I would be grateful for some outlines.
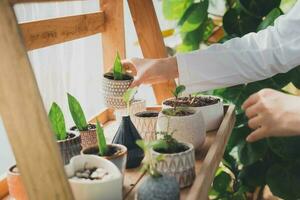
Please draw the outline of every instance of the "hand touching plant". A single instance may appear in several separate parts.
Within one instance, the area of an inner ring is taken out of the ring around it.
[[[286,94],[270,89],[264,89],[249,97],[244,103],[242,107],[245,111],[247,116],[249,119],[248,123],[250,128],[255,130],[247,137],[247,141],[253,142],[266,137],[279,136],[287,136],[300,135],[300,97],[290,95]]]

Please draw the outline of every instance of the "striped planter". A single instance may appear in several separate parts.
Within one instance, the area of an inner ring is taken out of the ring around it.
[[[81,150],[81,146],[80,141],[81,143],[80,134],[77,132],[71,132],[73,133],[69,133],[74,135],[72,138],[64,140],[57,141],[58,145],[59,145],[60,151],[64,164],[68,164],[70,160],[73,156],[79,155]]]
[[[135,114],[139,112],[145,111],[146,109],[146,101],[141,99],[136,99],[132,101],[130,108],[129,114],[133,122],[134,122]],[[127,108],[122,108],[124,109],[118,109],[114,111],[116,119],[117,122],[120,123],[122,119],[123,116],[127,116],[128,115],[127,110]]]
[[[158,162],[157,166],[157,170],[161,173],[162,173],[166,174],[170,176],[174,176],[177,180],[180,186],[180,188],[184,188],[189,186],[192,185],[195,179],[195,154],[193,145],[188,143],[182,143],[185,145],[190,148],[184,152],[171,154],[163,154],[165,160]],[[160,155],[162,154],[153,150],[151,152],[153,157],[155,158]]]
[[[157,114],[156,118],[155,116],[151,117],[144,117],[139,115],[143,113],[145,112],[143,112],[136,113],[132,120],[135,126],[143,139],[147,141],[151,141],[156,140],[156,127],[158,116],[158,112],[150,111],[145,111],[146,114],[147,113],[155,113]]]

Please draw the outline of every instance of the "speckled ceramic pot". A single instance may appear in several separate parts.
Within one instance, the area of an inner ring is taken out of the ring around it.
[[[189,111],[193,113],[193,114],[185,116],[168,116],[160,112],[158,118],[157,125],[157,129],[156,127],[157,132],[171,132],[176,131],[172,134],[174,138],[181,142],[190,143],[194,146],[195,150],[201,148],[205,140],[206,134],[205,126],[205,122],[201,112],[197,112],[193,110],[189,109]]]
[[[86,149],[86,148],[95,146],[99,143],[97,142],[96,125],[94,124],[89,124],[89,129],[86,131],[78,131],[76,127],[72,127],[70,130],[71,133],[80,133],[81,143],[81,145],[82,149]]]
[[[137,100],[133,100],[131,104],[129,114],[133,122],[134,122],[135,114],[139,112],[145,111],[146,109],[146,101],[141,99],[135,99]],[[118,109],[114,111],[116,119],[116,120],[119,124],[121,121],[123,116],[127,116],[128,115],[127,110],[127,108],[122,108],[124,109]]]
[[[108,78],[111,77],[111,73],[106,73],[108,74],[105,74],[102,80],[102,89],[105,103],[107,107],[117,109],[121,109],[126,107],[126,103],[123,100],[123,96],[124,94],[131,84],[133,80],[133,77],[128,75],[126,76],[128,77],[127,80],[115,80]]]
[[[218,129],[223,119],[224,113],[223,103],[222,99],[219,98],[215,96],[210,96],[214,98],[220,99],[220,101],[218,103],[206,106],[198,107],[188,107],[198,112],[202,112],[205,122],[206,130],[209,131]],[[163,108],[170,108],[170,106],[164,104],[164,102],[175,98],[171,98],[166,100],[165,100],[162,105],[163,105]]]
[[[143,139],[147,141],[151,141],[156,140],[156,127],[158,116],[158,112],[154,111],[142,111],[144,112],[140,112],[136,113],[132,120],[135,126]],[[144,113],[146,114],[147,113],[153,114],[153,116],[149,117],[145,116]]]
[[[73,156],[79,155],[81,150],[81,145],[80,143],[81,141],[79,132],[73,132],[68,134],[74,135],[70,138],[65,140],[61,140],[57,141],[57,142],[59,146],[62,157],[64,164],[68,164],[70,160]]]
[[[157,152],[156,151],[152,149],[151,153],[154,158],[160,156],[158,155],[163,155],[164,159],[157,164],[157,170],[161,173],[162,173],[166,174],[170,176],[174,176],[178,182],[180,186],[180,188],[184,188],[189,186],[192,185],[195,179],[195,154],[193,145],[188,143],[183,144],[189,148],[185,151],[180,153],[168,154],[164,154]]]

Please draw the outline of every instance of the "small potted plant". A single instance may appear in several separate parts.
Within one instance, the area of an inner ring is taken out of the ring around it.
[[[130,104],[131,104],[130,107],[129,114],[131,118],[133,121],[134,123],[135,114],[139,112],[145,111],[146,109],[146,101],[141,99],[133,99]],[[123,116],[129,115],[128,114],[127,108],[122,108],[124,109],[118,109],[114,111],[114,112],[116,119],[117,122],[121,122]]]
[[[91,124],[87,123],[87,121],[85,115],[81,106],[79,102],[75,97],[70,94],[67,94],[68,98],[68,103],[70,112],[73,120],[76,126],[75,126],[70,129],[74,132],[78,131],[80,132],[81,140],[81,145],[83,149],[93,146],[97,146],[97,141],[96,126],[95,124]]]
[[[175,177],[166,175],[159,172],[156,167],[158,162],[160,162],[165,158],[161,155],[154,158],[152,157],[151,150],[153,143],[141,141],[137,141],[137,144],[144,150],[145,158],[143,162],[143,166],[142,171],[147,172],[148,176],[142,183],[139,187],[137,193],[137,200],[159,200],[157,199],[166,200],[180,200],[180,188],[178,183]]]
[[[136,141],[141,139],[141,137],[138,132],[131,120],[130,116],[128,114],[127,116],[123,116],[121,123],[112,142],[114,144],[121,144],[127,147],[127,161],[126,168],[135,168],[139,166],[144,157],[144,155],[143,151],[136,143]],[[125,93],[123,98],[127,105],[127,109],[129,114],[130,107],[130,103],[134,96],[137,91],[137,87],[129,89],[125,92]]]
[[[74,196],[76,200],[100,200],[98,199],[107,200],[121,200],[122,198],[123,189],[122,187],[123,179],[120,171],[113,163],[106,159],[93,155],[79,155],[72,158],[69,164],[65,166],[65,170],[67,174]]]
[[[106,141],[103,128],[101,126],[97,120],[96,128],[97,132],[97,134],[98,146],[90,147],[86,149],[82,150],[82,154],[87,154],[96,155],[104,158],[109,160],[115,164],[119,169],[122,173],[124,173],[126,165],[127,157],[127,149],[124,145],[116,144],[107,144]]]
[[[168,108],[177,106],[182,107],[188,107],[198,112],[202,112],[205,122],[207,131],[218,129],[222,121],[224,115],[224,111],[223,104],[221,99],[217,97],[205,95],[200,95],[196,94],[194,95],[190,95],[187,97],[180,97],[173,95],[176,97],[168,99],[163,102],[163,108]]]
[[[201,148],[201,147],[205,140],[206,135],[206,131],[204,118],[201,112],[196,112],[196,111],[186,107],[178,107],[175,102],[174,107],[163,109],[159,114],[157,124],[157,129],[156,127],[157,132],[170,132],[169,128],[176,131],[172,136],[179,141],[193,144],[195,149]],[[185,90],[185,86],[178,86],[173,93],[176,99],[178,99],[179,95]]]
[[[57,141],[57,143],[59,146],[61,154],[64,164],[68,164],[70,160],[73,156],[81,154],[80,153],[81,148],[80,141],[80,134],[77,132],[67,132],[63,113],[60,107],[54,102],[52,105],[48,115],[52,129],[55,134]]]
[[[190,186],[194,182],[195,178],[195,153],[193,145],[189,143],[183,143],[179,142],[175,139],[172,136],[174,132],[170,133],[166,132],[157,133],[161,136],[161,139],[157,140],[154,144],[151,151],[153,158],[164,157],[164,160],[158,161],[156,168],[158,172],[166,174],[170,176],[175,176],[180,186],[180,188],[184,188]]]
[[[104,74],[102,83],[104,99],[106,106],[111,108],[118,109],[125,108],[126,104],[123,100],[123,96],[124,94],[131,84],[133,80],[133,76],[130,75],[124,72],[119,53],[117,53],[112,72],[109,72]]]
[[[133,120],[132,120],[138,131],[144,140],[149,141],[157,140],[156,139],[156,133],[155,135],[156,130],[156,126],[159,112],[157,111],[148,110],[146,111],[139,112],[134,115]]]
[[[22,181],[21,178],[21,176],[18,169],[16,165],[10,167],[7,174],[7,181],[10,197],[14,199],[21,200],[27,200],[29,199]]]

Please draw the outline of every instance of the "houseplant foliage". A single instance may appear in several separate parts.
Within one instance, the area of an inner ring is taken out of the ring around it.
[[[237,107],[237,118],[236,125],[229,142],[224,157],[224,166],[217,174],[213,187],[212,193],[215,199],[246,199],[245,192],[253,192],[259,187],[261,192],[266,184],[268,185],[273,193],[278,196],[285,199],[295,199],[300,198],[300,191],[292,187],[299,187],[300,173],[296,170],[299,165],[300,156],[299,151],[300,137],[284,138],[273,138],[265,139],[255,143],[250,144],[245,142],[245,138],[249,135],[251,131],[247,125],[247,119],[241,108],[242,103],[252,94],[264,88],[270,88],[282,91],[287,84],[291,83],[298,88],[300,88],[300,67],[298,67],[284,74],[279,74],[271,78],[247,84],[239,85],[228,88],[220,89],[213,91],[213,94],[220,96],[229,102],[234,103]],[[178,20],[177,27],[183,42],[175,48],[177,52],[186,52],[198,49],[201,44],[209,45],[211,43],[209,39],[217,30],[224,30],[224,35],[220,37],[218,42],[223,42],[231,38],[240,37],[250,32],[257,32],[273,24],[275,19],[283,13],[280,7],[281,3],[289,1],[273,0],[225,0],[226,6],[226,11],[222,19],[222,25],[218,24],[217,20],[213,20],[213,15],[208,13],[209,0],[198,1],[190,0],[173,1],[171,0],[163,0],[163,11],[166,18],[170,20]]]

